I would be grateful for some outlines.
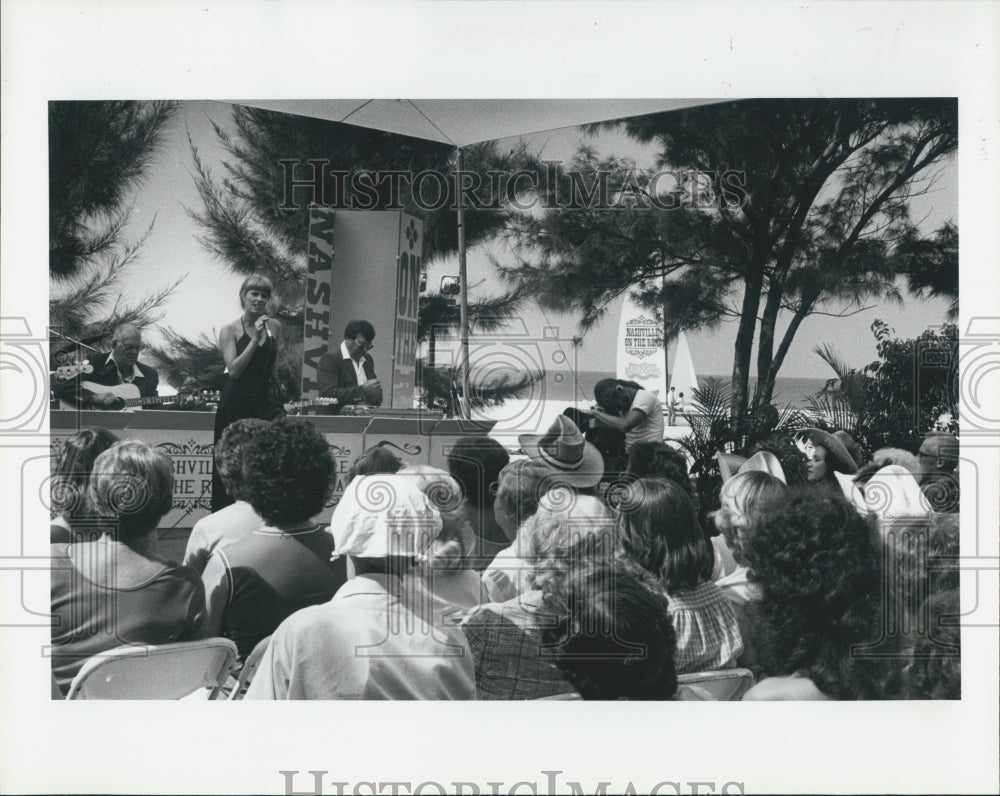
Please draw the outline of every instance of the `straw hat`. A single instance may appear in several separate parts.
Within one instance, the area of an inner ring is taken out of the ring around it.
[[[828,453],[840,466],[842,471],[851,474],[857,473],[858,463],[842,441],[845,436],[856,449],[856,443],[844,432],[838,432],[841,436],[840,438],[823,430],[816,428],[805,428],[801,433],[815,445],[822,445]]]
[[[859,445],[846,431],[838,430],[831,435],[839,441],[840,441],[851,457],[857,467],[860,467],[864,462],[864,456]]]
[[[739,468],[740,473],[751,471],[762,471],[776,478],[782,482],[787,484],[786,478],[780,462],[773,453],[766,451],[758,451]]]
[[[738,455],[718,452],[716,456],[724,484],[737,474],[752,471],[762,471],[787,484],[787,480],[780,462],[773,453],[766,451],[759,451],[748,459]]]
[[[539,463],[560,476],[560,480],[570,485],[584,488],[596,485],[604,475],[604,460],[596,447],[586,441],[579,429],[571,420],[563,415],[558,415],[546,433],[542,435],[523,434],[518,437],[520,447],[530,459]]]
[[[330,531],[335,539],[335,551],[333,557],[350,556],[365,558],[383,558],[388,556],[419,557],[442,530],[442,519],[440,513],[419,487],[412,476],[376,474],[356,477],[348,486],[331,519]]]

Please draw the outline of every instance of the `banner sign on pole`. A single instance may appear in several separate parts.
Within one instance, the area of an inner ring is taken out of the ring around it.
[[[327,351],[330,337],[332,274],[334,251],[334,234],[335,212],[327,208],[315,206],[309,210],[309,241],[304,320],[302,383],[302,400],[318,397],[319,388],[317,376],[318,361]]]
[[[392,408],[413,408],[416,371],[417,334],[423,239],[423,224],[415,217],[401,213],[399,217],[399,250],[397,267],[396,314],[394,337],[394,361],[390,401]]]

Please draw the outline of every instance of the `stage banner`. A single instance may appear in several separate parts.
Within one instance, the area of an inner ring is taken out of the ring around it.
[[[636,381],[649,391],[656,392],[663,400],[667,393],[666,386],[665,357],[662,325],[655,317],[655,313],[638,305],[628,296],[623,304],[620,319],[617,348],[617,378]]]
[[[330,342],[339,342],[342,336],[331,332],[331,299],[335,230],[335,211],[322,207],[311,207],[309,213],[309,236],[304,317],[302,384],[302,399],[307,400],[318,396],[317,366],[320,358],[328,349]]]
[[[396,317],[394,335],[394,363],[391,393],[391,407],[413,409],[416,375],[417,334],[423,239],[423,224],[418,218],[400,212],[396,290]]]

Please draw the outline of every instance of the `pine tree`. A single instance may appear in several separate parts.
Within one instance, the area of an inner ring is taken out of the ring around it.
[[[738,324],[731,384],[731,416],[737,437],[745,436],[755,410],[771,404],[775,380],[803,319],[814,313],[850,315],[873,299],[901,301],[897,280],[903,271],[895,253],[900,242],[921,240],[909,214],[910,198],[929,189],[935,170],[957,148],[957,105],[949,99],[866,100],[754,100],[710,105],[625,120],[621,125],[633,138],[660,146],[658,167],[644,171],[621,159],[600,160],[584,148],[573,165],[578,186],[590,190],[587,200],[524,218],[518,236],[522,261],[505,272],[553,309],[580,311],[584,329],[596,322],[611,299],[628,292],[663,317],[667,338],[678,330],[705,328],[729,319]],[[572,178],[564,173],[557,188],[571,198]],[[756,347],[756,391],[748,392]],[[666,170],[677,176],[672,180],[655,176]],[[956,273],[954,261],[939,261]],[[788,323],[779,335],[779,316]]]
[[[179,283],[160,288],[133,303],[121,301],[119,282],[134,263],[153,228],[152,222],[136,240],[126,241],[125,232],[131,213],[130,196],[141,184],[162,141],[164,128],[176,112],[176,102],[92,101],[54,101],[49,103],[49,180],[50,278],[53,282],[49,311],[51,328],[73,337],[107,334],[119,323],[130,322],[142,328],[159,319],[155,312]]]

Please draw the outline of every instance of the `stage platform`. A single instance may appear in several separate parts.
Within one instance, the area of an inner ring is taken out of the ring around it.
[[[167,452],[171,457],[175,476],[173,508],[161,523],[162,536],[187,539],[183,532],[210,512],[215,412],[147,410],[132,412],[79,411],[52,410],[51,415],[51,449],[54,455],[64,439],[84,427],[104,426],[122,438],[138,438]],[[443,419],[439,414],[408,410],[396,413],[391,410],[378,410],[377,416],[310,416],[301,418],[312,423],[328,440],[335,459],[336,475],[333,496],[318,521],[327,522],[344,489],[344,479],[351,462],[363,450],[378,445],[388,448],[407,464],[426,464],[447,469],[447,456],[457,439],[464,436],[485,437],[492,430],[494,422],[481,420]]]

